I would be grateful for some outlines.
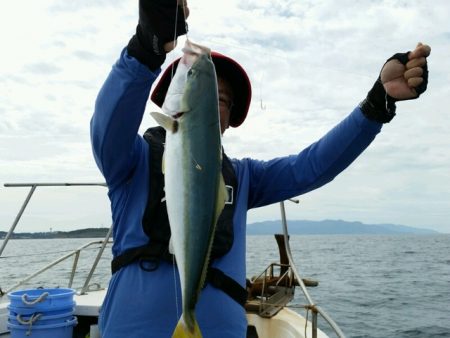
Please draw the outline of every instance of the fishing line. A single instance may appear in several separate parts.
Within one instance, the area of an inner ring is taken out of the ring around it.
[[[260,107],[262,111],[264,111],[266,110],[266,106],[263,102],[262,88],[263,82],[264,70],[259,81],[259,85]]]
[[[314,67],[319,69],[341,73],[350,74],[368,79],[372,79],[374,77],[367,74],[358,73],[358,72],[339,69],[320,65],[302,60],[295,60],[300,63],[301,61],[302,65]],[[206,40],[210,44],[221,46],[231,47],[234,49],[239,49],[247,52],[251,55],[255,55],[255,49],[240,46],[236,44],[230,43],[219,42],[214,40]],[[257,55],[264,55],[275,59],[275,62],[279,62],[276,59],[282,59],[291,63],[292,59],[287,56],[287,53],[266,52],[263,50],[259,50]]]
[[[266,49],[255,47],[256,48],[246,47],[228,42],[225,42],[206,38],[204,43],[219,47],[228,47],[234,49],[241,50],[250,55],[255,55],[255,53],[261,56],[268,56],[263,60],[264,64],[272,63],[275,65],[279,65],[281,59],[288,65],[291,64],[301,65],[301,69],[300,72],[304,78],[309,78],[310,83],[315,81],[306,75],[312,71],[314,75],[318,77],[322,76],[322,72],[341,74],[343,73],[347,76],[351,76],[363,79],[372,79],[372,76],[349,69],[344,69],[336,67],[333,67],[333,64],[319,64],[300,58],[294,59],[295,55],[284,53],[282,50],[273,52],[267,52]],[[266,87],[266,83],[263,83],[263,78],[267,72],[265,66],[262,66],[263,73],[258,83],[259,98],[254,97],[256,100],[254,107],[261,112],[265,112],[269,109],[273,109],[273,107],[268,107],[266,103],[267,99],[267,93],[264,93],[263,86]],[[312,108],[308,109],[297,109],[297,113],[304,112],[310,113],[314,111],[321,111],[329,109],[335,111],[341,111],[343,107],[331,107],[330,105],[324,106],[314,104]],[[284,72],[288,78],[293,75]],[[323,71],[321,72],[314,72],[315,69]]]
[[[177,284],[176,266],[176,264],[174,253],[172,256],[172,262],[174,278],[174,286],[175,300],[176,314],[176,318],[178,322],[180,316],[179,311],[178,291]]]
[[[182,4],[184,19],[185,23],[186,37],[188,37],[188,33],[189,29],[188,30],[187,16],[186,9],[188,8],[187,5],[186,0],[182,0]]]
[[[177,0],[175,15],[174,34],[173,41],[176,46],[177,37],[178,17],[179,14],[180,0]],[[181,0],[181,5],[183,12],[184,19],[186,32],[186,39],[188,39],[188,25],[186,19],[186,11],[187,5],[185,0]],[[172,67],[171,72],[171,79],[173,79],[174,75],[174,67]]]
[[[178,297],[177,277],[176,268],[176,263],[175,256],[173,253],[172,258],[173,273],[174,283],[175,309],[176,309],[176,319],[178,322],[180,315],[180,311],[179,306],[180,308]],[[180,0],[177,0],[177,2],[175,14],[175,19],[174,32],[173,43],[176,44],[177,38],[178,16],[179,14]],[[186,25],[186,38],[188,38],[188,29],[186,19],[186,2],[185,0],[181,0],[181,4],[183,11],[184,20]],[[173,80],[175,67],[171,67],[171,80]]]
[[[174,44],[177,39],[177,26],[178,14],[178,10],[179,6],[178,5],[178,0],[177,2],[175,14],[175,17],[174,32],[173,42]],[[171,80],[173,79],[174,75],[174,68],[176,67],[172,67],[171,70]]]

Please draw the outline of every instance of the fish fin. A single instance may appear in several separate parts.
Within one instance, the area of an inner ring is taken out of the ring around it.
[[[201,289],[205,283],[207,275],[207,271],[210,264],[210,253],[212,248],[214,235],[216,227],[217,222],[224,208],[225,204],[228,199],[228,193],[222,173],[221,175],[220,173],[218,193],[217,191],[216,207],[213,221],[214,223],[212,229],[211,240],[209,244],[209,248],[208,252],[200,279],[198,294],[200,294]]]
[[[178,129],[178,122],[174,119],[168,115],[157,112],[150,112],[151,116],[155,119],[157,123],[161,126],[167,131],[171,131],[172,133],[176,133]]]
[[[216,223],[225,205],[226,201],[228,201],[228,192],[226,188],[225,182],[222,173],[220,176],[219,183],[218,196],[216,204]]]
[[[193,326],[193,330],[191,331],[185,324],[183,318],[181,318],[178,323],[173,333],[172,338],[201,338],[203,337],[201,333],[200,329],[196,320],[194,318]]]

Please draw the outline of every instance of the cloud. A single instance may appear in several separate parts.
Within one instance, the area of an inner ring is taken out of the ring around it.
[[[89,51],[88,51],[79,50],[74,52],[74,56],[75,56],[83,60],[84,61],[93,61],[97,60],[98,56],[95,54]]]
[[[427,1],[312,1],[232,0],[219,2],[199,0],[190,3],[189,38],[235,58],[247,70],[253,84],[253,100],[247,120],[240,128],[227,131],[223,142],[230,157],[250,157],[264,159],[297,152],[319,138],[354,109],[374,83],[385,60],[396,52],[411,50],[419,40],[428,43],[434,48],[429,60],[430,74],[429,89],[419,100],[399,103],[395,119],[384,128],[373,144],[351,167],[327,186],[302,197],[302,204],[288,209],[288,217],[318,219],[330,218],[362,221],[369,223],[395,223],[416,226],[428,226],[450,233],[449,214],[450,197],[448,117],[450,77],[446,69],[450,69],[448,15],[450,4],[445,0]],[[27,3],[27,12],[23,11],[24,1],[8,2],[8,10],[0,10],[0,32],[3,44],[9,50],[0,57],[0,152],[0,175],[4,181],[55,180],[103,180],[92,158],[89,140],[89,123],[97,94],[115,61],[135,30],[138,10],[136,1],[79,0],[65,3],[49,0]],[[275,206],[250,212],[249,221],[279,218],[279,208]],[[177,49],[166,58],[165,66],[181,55],[182,38]],[[140,130],[155,124],[146,112]],[[9,197],[0,194],[0,206]],[[158,109],[149,102],[146,111]]]
[[[97,0],[93,1],[89,0],[74,0],[66,3],[56,2],[49,7],[49,11],[54,14],[71,13],[88,9],[90,10],[95,9],[101,10],[108,7],[115,8],[122,8],[126,2],[122,0]]]
[[[38,63],[30,64],[25,66],[24,72],[28,72],[32,74],[41,75],[49,76],[57,74],[61,72],[61,68],[58,67],[53,64],[44,62],[40,62]]]

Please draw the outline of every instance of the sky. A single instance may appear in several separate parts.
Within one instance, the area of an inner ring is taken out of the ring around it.
[[[300,197],[300,204],[287,203],[287,218],[311,220],[337,219],[374,224],[390,223],[430,229],[450,234],[450,145],[448,111],[450,104],[450,28],[448,21],[450,2],[443,0],[390,1],[244,0],[211,1],[191,0],[189,4],[191,14],[188,20],[190,39],[235,58],[247,71],[253,86],[252,103],[248,117],[241,127],[226,131],[223,142],[229,157],[250,157],[263,160],[296,153],[317,140],[352,111],[371,88],[385,60],[395,53],[414,49],[418,42],[429,44],[433,50],[429,59],[430,79],[427,91],[418,100],[397,103],[397,115],[391,123],[385,126],[374,142],[347,170],[326,186]],[[72,0],[14,0],[0,4],[0,39],[2,46],[0,64],[0,231],[8,230],[28,193],[28,188],[4,188],[3,183],[48,182],[104,182],[92,156],[89,134],[89,122],[92,115],[96,96],[112,66],[134,32],[138,15],[137,0]],[[68,230],[89,227],[109,227],[111,220],[107,189],[103,187],[75,188],[43,188],[37,189],[16,231]],[[279,204],[249,211],[248,222],[280,219]],[[156,124],[148,113],[160,109],[149,102],[140,132]],[[180,55],[184,39],[180,37],[178,48],[169,54],[163,68]]]

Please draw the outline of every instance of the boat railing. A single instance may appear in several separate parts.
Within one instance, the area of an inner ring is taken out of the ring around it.
[[[103,240],[91,241],[64,255],[49,263],[37,271],[30,274],[7,289],[0,292],[0,297],[16,289],[30,281],[32,279],[40,275],[72,257],[73,257],[73,262],[67,287],[72,288],[75,276],[77,271],[80,254],[84,250],[95,245],[101,245],[95,259],[79,293],[84,294],[91,289],[91,281],[95,271],[107,245],[113,243],[110,239],[112,229],[112,225]],[[3,241],[0,251],[0,257],[2,257],[3,252],[23,214],[36,188],[40,186],[46,187],[71,186],[107,186],[103,183],[32,183],[10,184],[6,183],[4,187],[30,187],[30,190],[6,236]]]
[[[311,310],[312,316],[311,323],[312,321],[312,337],[315,338],[317,337],[317,330],[318,328],[317,323],[318,315],[320,315],[330,326],[339,338],[345,338],[344,334],[336,322],[328,315],[326,311],[319,306],[314,302],[309,294],[303,281],[295,265],[293,257],[291,251],[289,241],[288,229],[286,216],[285,205],[283,200],[280,204],[282,223],[284,239],[285,250],[288,258],[290,267],[295,277],[295,280],[298,281],[300,288],[308,303],[306,307],[309,310]],[[298,204],[300,202],[294,199],[287,200]]]
[[[289,243],[289,238],[284,201],[280,203],[285,249],[289,263],[288,266],[275,263],[271,265],[259,276],[263,278],[263,286],[265,288],[266,278],[274,275],[274,268],[279,268],[281,272],[275,285],[271,285],[275,288],[271,298],[265,298],[260,304],[260,313],[270,316],[274,312],[283,304],[293,298],[295,285],[299,285],[308,303],[305,307],[312,312],[312,337],[316,338],[318,329],[317,320],[319,315],[327,322],[339,338],[346,337],[339,327],[331,317],[319,306],[313,301],[307,290],[304,282],[295,266]],[[0,299],[5,294],[16,289],[30,280],[50,269],[71,257],[74,258],[69,280],[68,287],[72,287],[78,264],[80,253],[87,248],[93,245],[101,244],[99,251],[81,289],[80,294],[84,294],[89,291],[91,285],[90,281],[107,245],[111,243],[110,238],[112,230],[112,225],[107,234],[103,240],[99,241],[92,241],[83,245],[76,249],[46,265],[38,271],[31,274],[24,278],[8,289],[3,291],[0,288]],[[14,184],[5,183],[4,187],[30,187],[30,190],[23,203],[0,248],[0,259],[4,250],[23,214],[31,198],[37,187],[80,186],[99,186],[106,187],[106,183],[26,183]],[[289,200],[293,202],[298,203],[298,200]]]
[[[92,241],[83,245],[76,249],[64,255],[49,263],[37,271],[33,272],[5,290],[0,293],[0,297],[7,294],[12,291],[17,290],[20,286],[24,285],[36,277],[51,269],[65,261],[73,257],[73,263],[67,287],[72,289],[74,280],[78,267],[78,263],[81,252],[89,247],[101,244],[101,246],[94,263],[87,276],[79,293],[80,295],[84,294],[90,290],[92,285],[90,283],[97,264],[103,254],[104,248],[107,244],[112,242],[108,240],[104,240],[100,241]],[[97,289],[100,287],[98,285]]]
[[[245,306],[248,311],[257,313],[262,317],[270,318],[275,315],[292,300],[294,296],[295,282],[292,270],[288,264],[275,263],[271,263],[261,274],[249,280],[249,284],[248,293],[249,294],[247,303]]]

